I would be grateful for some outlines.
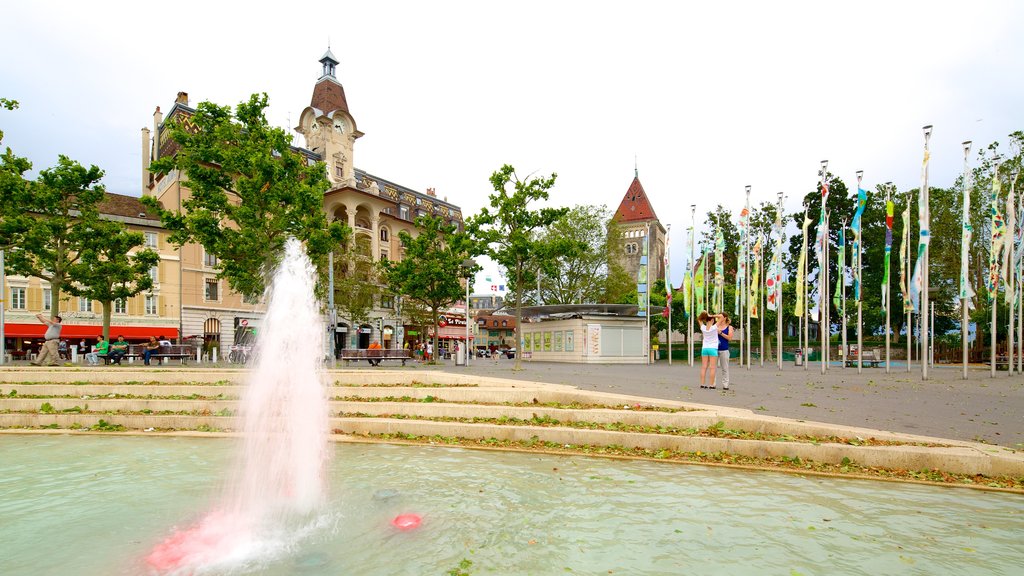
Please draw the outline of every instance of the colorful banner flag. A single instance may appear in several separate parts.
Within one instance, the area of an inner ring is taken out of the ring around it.
[[[919,191],[918,201],[919,213],[919,232],[918,255],[915,263],[910,285],[910,298],[912,310],[919,313],[927,313],[927,310],[922,310],[920,304],[920,295],[924,288],[925,258],[930,241],[929,218],[929,207],[926,200],[927,189],[923,184]],[[926,148],[922,168],[922,184],[925,180],[930,154]]]
[[[970,173],[968,170],[964,180],[964,187],[962,203],[962,230],[961,241],[960,284],[959,298],[966,301],[969,310],[974,307],[973,302],[975,294],[971,285],[969,275],[969,251],[973,233],[973,227],[970,220],[971,190]]]
[[[705,310],[705,277],[704,272],[707,255],[705,254],[698,259],[696,270],[693,282],[694,298],[694,304],[693,313],[696,315]]]
[[[1005,302],[1012,305],[1016,299],[1015,291],[1010,290],[1009,277],[1010,272],[1013,262],[1010,262],[1010,254],[1014,239],[1013,237],[1016,226],[1016,221],[1014,196],[1015,192],[1015,178],[1011,178],[1010,188],[1005,205],[1006,205],[1006,225],[1008,232],[1003,249],[1003,265],[1001,276],[1005,293]]]
[[[908,273],[910,248],[909,243],[910,217],[910,197],[908,193],[906,209],[901,213],[901,218],[903,226],[903,233],[901,234],[900,259],[900,288],[904,312],[913,312],[913,307],[911,303],[908,282]]]
[[[807,218],[805,213],[805,218],[803,226],[803,237],[801,251],[798,260],[796,286],[796,298],[794,314],[798,317],[803,316],[805,307],[804,296],[805,271],[807,256],[808,229],[813,220]]]
[[[665,273],[664,281],[666,293],[666,309],[669,309],[671,306],[673,291],[670,276],[670,266],[669,262],[670,250],[670,230],[666,230],[665,243],[665,251],[663,259],[663,265]]]
[[[751,265],[752,271],[751,276],[749,306],[750,316],[753,320],[759,318],[760,290],[760,271],[762,260],[762,239],[759,237],[753,248],[752,253]]]
[[[744,302],[743,286],[745,286],[748,276],[748,264],[747,241],[749,230],[749,219],[750,213],[748,196],[747,201],[747,205],[742,208],[739,217],[739,247],[736,264],[737,268],[735,279],[734,302],[734,313],[738,316],[743,315],[742,308]]]
[[[777,239],[777,244],[771,258],[766,279],[766,300],[767,310],[776,311],[781,297],[782,284],[781,279],[781,264],[782,238],[781,211],[777,210],[775,222],[773,228],[773,233]]]
[[[852,256],[853,260],[851,264],[853,271],[854,300],[858,302],[861,300],[861,286],[862,274],[861,265],[863,258],[861,252],[863,248],[862,241],[862,217],[866,206],[867,196],[867,192],[858,186],[858,201],[856,210],[851,223],[851,230],[853,234],[852,251]]]
[[[721,311],[724,309],[724,253],[725,245],[724,236],[721,229],[716,232],[715,243],[715,258],[714,281],[714,291],[711,306],[712,310]]]
[[[845,310],[843,306],[843,297],[845,289],[845,277],[846,273],[845,258],[846,245],[845,240],[845,226],[840,228],[838,236],[838,248],[837,275],[833,303],[840,315],[845,315]]]
[[[886,219],[885,217],[886,228],[884,256],[884,266],[882,284],[882,291],[881,304],[884,309],[889,301],[890,267],[890,260],[892,248],[894,209],[894,203],[890,200],[886,200]]]
[[[998,206],[1001,189],[1001,183],[998,176],[998,164],[993,173],[992,185],[990,199],[991,230],[989,264],[989,272],[986,282],[986,288],[988,292],[988,302],[992,303],[995,298],[1000,277],[1000,261],[1006,230],[1006,225]]]
[[[687,274],[684,278],[684,305],[686,318],[689,319],[691,312],[691,303],[693,296],[693,278],[695,271],[695,262],[689,262]],[[689,234],[690,255],[694,255],[694,228],[689,226],[688,230]]]
[[[647,310],[649,301],[648,280],[649,232],[643,237],[641,257],[637,275],[638,316],[643,317],[647,315]]]

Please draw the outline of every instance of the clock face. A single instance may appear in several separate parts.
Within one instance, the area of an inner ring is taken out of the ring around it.
[[[310,129],[313,131],[317,131],[319,127],[317,122],[314,120],[311,124]]]
[[[335,120],[334,123],[334,128],[337,132],[341,133],[344,132],[345,126],[343,121],[339,120]]]

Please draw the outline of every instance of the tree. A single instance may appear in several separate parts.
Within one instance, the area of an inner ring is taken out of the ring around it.
[[[23,174],[32,168],[32,163],[25,158],[16,156],[8,146],[0,159],[0,250],[6,249],[15,244],[15,238],[20,222],[18,217],[23,212],[18,204],[26,195],[25,188],[29,185]],[[0,107],[9,110],[14,110],[19,106],[16,101],[0,98]],[[0,130],[0,144],[3,140],[4,133]]]
[[[248,101],[238,104],[234,111],[207,101],[199,104],[187,130],[181,123],[171,123],[170,136],[181,148],[173,155],[161,158],[152,164],[151,170],[161,175],[178,168],[188,179],[191,196],[182,202],[182,213],[166,210],[153,198],[143,198],[147,205],[159,211],[165,227],[171,231],[170,240],[178,246],[196,241],[219,260],[218,277],[225,278],[233,290],[250,298],[260,296],[289,236],[305,242],[307,254],[321,272],[326,269],[327,254],[346,239],[348,228],[339,222],[328,223],[322,208],[323,194],[329,187],[324,163],[308,163],[306,157],[291,149],[292,138],[284,130],[269,125],[264,114],[267,103],[267,94],[253,94]]]
[[[603,302],[613,304],[637,304],[637,279],[627,271],[620,256],[623,244],[624,235],[621,225],[612,218],[608,218],[605,228],[606,243],[603,254],[607,264],[607,275],[604,281],[604,287]]]
[[[51,316],[57,316],[61,293],[66,292],[77,295],[81,292],[75,284],[87,271],[81,261],[83,253],[105,240],[97,231],[106,228],[99,220],[98,204],[105,198],[104,188],[99,182],[105,172],[95,166],[87,168],[61,154],[57,166],[41,171],[38,179],[19,186],[9,182],[4,184],[4,199],[0,202],[4,207],[4,235],[15,248],[9,252],[6,262],[8,268],[17,274],[38,277],[49,282],[52,293]],[[11,180],[16,172],[24,164],[11,159],[13,166],[5,171],[5,180]],[[8,166],[8,157],[12,156],[9,151],[4,160],[4,166]]]
[[[572,247],[563,239],[538,239],[536,232],[551,225],[568,212],[568,208],[542,208],[529,210],[529,203],[549,199],[549,189],[554,185],[557,175],[553,173],[549,178],[537,177],[520,180],[511,165],[506,164],[499,170],[493,173],[490,179],[495,193],[489,196],[489,208],[485,206],[478,215],[467,221],[467,230],[480,244],[484,252],[510,272],[508,278],[513,287],[516,307],[516,341],[518,349],[522,350],[522,291],[525,279],[531,272],[528,263],[548,263],[569,252]],[[521,369],[521,354],[516,353],[514,370]],[[509,185],[513,186],[513,192],[508,190]]]
[[[548,243],[563,242],[572,249],[552,260],[540,281],[543,302],[551,304],[577,304],[602,302],[605,296],[610,264],[606,255],[609,249],[606,225],[611,216],[606,206],[580,205],[574,207],[539,234],[539,241]]]
[[[340,317],[348,320],[351,329],[348,335],[352,347],[357,347],[356,335],[358,326],[369,319],[370,313],[373,309],[375,299],[381,292],[377,271],[372,260],[370,239],[361,234],[351,244],[348,249],[337,253],[334,264],[335,269],[334,300]]]
[[[102,308],[103,334],[108,340],[113,301],[125,299],[151,289],[154,281],[148,272],[159,263],[159,255],[151,249],[142,249],[130,254],[132,250],[144,243],[143,233],[130,231],[120,222],[102,220],[96,223],[93,231],[100,240],[82,251],[78,277],[80,287],[76,290],[78,295],[101,302]]]
[[[474,244],[469,236],[441,219],[430,215],[422,215],[414,221],[420,233],[414,237],[404,230],[398,233],[406,255],[400,261],[382,261],[381,268],[386,282],[392,291],[420,304],[430,310],[431,324],[434,328],[433,349],[438,350],[438,327],[439,311],[464,298],[464,286],[461,280],[476,270],[465,271],[464,263],[474,252]]]

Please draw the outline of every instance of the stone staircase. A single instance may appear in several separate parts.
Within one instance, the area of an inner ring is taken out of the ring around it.
[[[336,434],[395,441],[421,441],[521,448],[544,448],[774,467],[806,467],[809,461],[833,473],[854,473],[870,469],[936,472],[1010,478],[1024,488],[1024,456],[1001,447],[764,416],[747,410],[649,399],[580,390],[570,386],[477,377],[433,371],[341,370],[327,373],[331,430]],[[237,430],[237,411],[247,372],[239,370],[126,370],[100,369],[11,369],[0,371],[0,428],[7,432],[54,429],[64,431],[163,433],[186,431],[213,434]]]

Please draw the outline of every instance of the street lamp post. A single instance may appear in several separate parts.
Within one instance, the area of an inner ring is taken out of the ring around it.
[[[863,241],[863,223],[858,223],[859,227],[857,238],[857,252],[855,256],[856,260],[854,263],[857,269],[856,278],[855,297],[857,301],[857,333],[858,361],[857,366],[858,374],[862,374],[863,338],[863,330],[862,311],[863,307],[861,293],[863,288],[862,283],[862,254],[864,250]],[[861,184],[863,176],[863,170],[856,171],[858,194],[858,203],[859,203]],[[846,310],[844,305],[844,320]],[[845,327],[844,329],[844,339],[845,337]]]

